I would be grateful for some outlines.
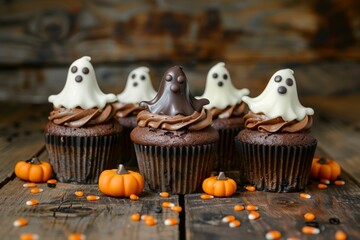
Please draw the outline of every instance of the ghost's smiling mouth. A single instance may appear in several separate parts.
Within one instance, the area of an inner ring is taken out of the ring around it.
[[[220,87],[224,86],[223,85],[223,82],[221,81],[220,81],[216,84]]]
[[[180,89],[179,85],[175,84],[173,84],[170,86],[170,90],[174,93],[177,93]]]

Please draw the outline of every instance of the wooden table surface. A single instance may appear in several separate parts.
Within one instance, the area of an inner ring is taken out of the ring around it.
[[[334,239],[334,235],[337,230],[342,230],[347,233],[349,239],[360,239],[360,137],[359,111],[351,112],[356,102],[360,102],[360,96],[347,96],[336,99],[306,98],[304,102],[311,102],[316,111],[315,123],[312,131],[319,143],[317,155],[335,158],[343,168],[341,178],[347,183],[343,186],[331,185],[323,191],[317,188],[317,182],[310,182],[305,192],[311,195],[311,199],[300,198],[298,193],[283,193],[249,192],[244,190],[243,186],[239,186],[236,194],[229,198],[216,198],[209,200],[200,199],[201,193],[178,196],[174,195],[164,199],[154,193],[143,192],[137,202],[129,199],[108,197],[102,194],[96,185],[81,185],[58,183],[55,189],[42,184],[37,185],[45,190],[37,194],[31,194],[28,188],[23,188],[23,182],[14,176],[13,169],[17,161],[24,160],[36,155],[43,161],[47,161],[47,154],[44,147],[43,130],[51,105],[43,105],[8,103],[0,103],[0,239],[19,239],[20,234],[27,232],[37,234],[40,239],[66,239],[71,233],[78,232],[84,234],[87,239],[265,239],[266,232],[273,229],[282,232],[282,239],[293,237],[300,239]],[[300,230],[306,224],[303,215],[307,212],[315,213],[321,232],[317,235],[304,235]],[[248,211],[235,212],[232,207],[236,204],[252,204],[258,206],[261,217],[257,220],[247,220]],[[159,224],[150,227],[141,222],[131,222],[130,215],[137,212],[154,216]],[[183,206],[183,212],[178,214],[163,208],[161,213],[157,213],[158,208],[164,200]],[[220,220],[227,215],[234,215],[242,222],[239,228],[231,228]],[[73,195],[76,190],[83,190],[86,196],[92,194],[100,196],[99,201],[91,202]],[[12,222],[21,217],[28,219],[29,225],[20,228],[14,227]],[[176,226],[165,226],[164,220],[170,217],[178,218],[180,224]],[[37,199],[41,203],[36,206],[28,206],[24,203],[31,199]],[[340,225],[329,224],[329,218],[340,218]]]

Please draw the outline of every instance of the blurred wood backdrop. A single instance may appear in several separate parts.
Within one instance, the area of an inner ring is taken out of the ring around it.
[[[226,62],[235,86],[249,88],[253,96],[262,90],[273,73],[280,68],[289,67],[294,68],[300,95],[313,96],[351,95],[360,93],[360,0],[244,0],[240,1],[228,0],[213,1],[205,0],[180,1],[160,0],[80,0],[76,1],[34,0],[0,0],[0,100],[30,102],[46,102],[48,95],[58,93],[64,85],[68,68],[72,61],[87,54],[92,57],[100,87],[106,92],[118,93],[122,91],[129,73],[133,68],[143,65],[150,67],[153,84],[157,88],[163,72],[169,67],[176,64],[183,65],[190,81],[190,87],[195,94],[202,94],[207,72],[212,65],[220,61]]]

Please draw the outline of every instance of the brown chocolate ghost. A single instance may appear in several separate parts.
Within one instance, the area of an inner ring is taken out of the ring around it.
[[[185,74],[180,66],[174,66],[166,71],[163,77],[157,94],[153,100],[149,101],[144,101],[139,104],[146,109],[155,114],[160,114],[172,116],[179,114],[187,116],[193,114],[195,111],[200,112],[203,106],[210,102],[206,99],[198,99],[194,98],[190,92]]]

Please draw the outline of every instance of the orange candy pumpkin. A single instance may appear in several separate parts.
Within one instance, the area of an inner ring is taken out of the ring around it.
[[[106,170],[101,173],[99,177],[98,185],[101,192],[107,195],[117,197],[128,197],[132,194],[139,195],[142,191],[144,187],[144,181],[142,177],[139,173],[133,171],[127,170],[125,168],[121,163],[117,169]]]
[[[313,159],[311,168],[310,177],[314,179],[327,179],[332,181],[337,179],[340,176],[341,172],[341,168],[339,164],[335,161],[330,159],[325,158],[321,158],[316,156]]]
[[[218,176],[216,176],[210,177],[204,180],[202,186],[204,192],[210,195],[212,195],[218,197],[227,197],[231,196],[236,192],[237,186],[236,182],[233,179],[226,177],[224,172],[220,172]]]
[[[15,171],[16,176],[23,180],[37,183],[44,182],[45,182],[51,178],[52,174],[52,169],[51,165],[47,162],[39,161],[38,157],[33,157],[31,160],[23,161],[18,162],[15,166],[14,172]]]

